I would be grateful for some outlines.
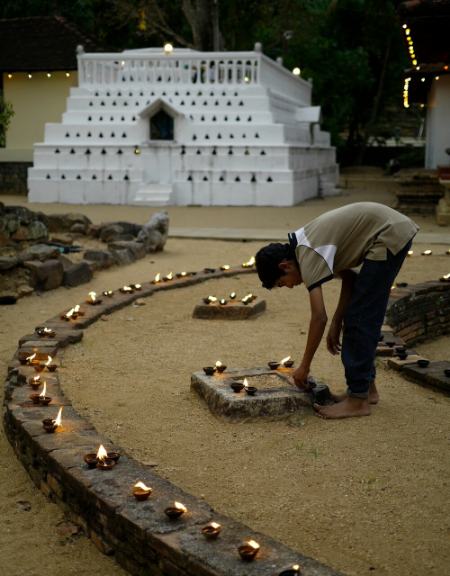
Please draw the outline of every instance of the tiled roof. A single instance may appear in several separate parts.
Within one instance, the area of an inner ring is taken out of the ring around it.
[[[0,72],[73,70],[77,70],[76,49],[77,45],[83,45],[86,52],[94,52],[99,51],[99,47],[91,40],[85,36],[63,18],[58,16],[51,16],[47,17],[31,17],[7,19],[0,19]]]

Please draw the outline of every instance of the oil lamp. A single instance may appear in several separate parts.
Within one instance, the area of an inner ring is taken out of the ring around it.
[[[55,334],[56,334],[54,330],[47,327],[39,327],[37,328],[36,329],[36,333],[41,337],[47,337],[51,338],[55,336]]]
[[[45,381],[44,380],[44,384],[42,392],[39,394],[39,398],[38,400],[39,404],[46,406],[50,403],[52,399],[51,397],[46,395],[47,389],[47,385]]]
[[[111,290],[106,290],[102,292],[103,295],[108,297],[112,297],[113,295],[113,291]]]
[[[175,501],[172,506],[168,507],[164,510],[165,514],[171,519],[177,519],[187,511],[187,509],[182,503]]]
[[[209,297],[203,299],[203,302],[208,305],[212,303],[213,303],[217,302],[218,298],[212,295],[207,296]]]
[[[142,285],[138,283],[133,283],[135,284],[131,284],[130,287],[133,288],[133,289],[138,291],[142,289]]]
[[[57,364],[56,364],[52,362],[52,358],[49,354],[47,360],[44,364],[48,371],[51,372],[55,372],[57,368]]]
[[[417,365],[422,368],[426,368],[429,365],[430,361],[425,359],[418,359],[417,361]]]
[[[432,255],[432,250],[428,249],[424,251],[423,250],[422,255],[429,256],[427,255]]]
[[[250,268],[254,266],[255,264],[255,259],[253,255],[248,261],[242,263],[242,267],[245,268]]]
[[[219,523],[212,521],[202,527],[201,531],[204,536],[208,539],[216,539],[219,535],[222,529],[222,527]]]
[[[414,252],[413,250],[409,250],[407,254],[408,258],[409,257],[413,256]]]
[[[220,373],[223,373],[226,369],[226,365],[222,364],[222,363],[219,359],[215,364],[215,370]]]
[[[125,294],[130,294],[134,292],[133,288],[131,286],[127,285],[126,285],[121,288],[120,287],[120,292],[124,293]]]
[[[189,274],[185,271],[180,272],[176,273],[176,277],[179,278],[184,278]]]
[[[203,367],[203,370],[206,375],[211,376],[213,375],[216,369],[214,366],[205,366],[207,367]]]
[[[299,564],[295,564],[282,570],[278,575],[279,576],[300,576],[302,572],[301,573],[301,568]]]
[[[220,298],[219,304],[223,306],[227,304],[227,300],[223,298],[221,300]]]
[[[234,300],[236,297],[236,292],[231,292],[229,296],[231,300]]]
[[[213,273],[217,270],[215,268],[211,268],[208,267],[204,268],[204,272],[207,273]]]
[[[230,265],[226,264],[225,264],[221,266],[220,265],[220,269],[224,271],[228,270],[230,269]]]
[[[445,282],[450,282],[450,273],[443,275],[440,279],[440,281]]]
[[[38,388],[41,384],[41,376],[40,374],[36,374],[38,375],[33,376],[28,379],[28,382],[31,387],[33,390],[37,390]]]
[[[294,362],[289,355],[280,361],[280,366],[282,367],[289,368],[293,366]]]
[[[256,394],[257,390],[258,389],[254,386],[249,386],[246,378],[244,378],[244,380],[243,384],[245,392],[250,396],[254,396]]]
[[[133,487],[133,494],[136,500],[141,501],[147,500],[150,495],[152,492],[152,488],[145,485],[142,481],[138,481]]]
[[[61,406],[58,412],[56,419],[47,418],[42,421],[44,430],[48,433],[53,433],[55,432],[57,428],[61,426],[62,418],[62,413],[63,407]]]
[[[268,365],[271,370],[275,370],[279,368],[280,363],[275,361],[270,361],[269,360]]]
[[[173,278],[173,272],[169,272],[163,279],[165,281],[171,281]]]
[[[36,361],[36,357],[37,355],[35,351],[33,354],[27,357],[26,356],[25,363],[28,365],[33,365]]]
[[[99,449],[96,456],[97,460],[96,465],[97,468],[103,470],[110,470],[115,466],[116,462],[114,459],[110,458],[108,453],[102,445],[100,445]]]
[[[95,291],[92,291],[88,293],[88,298],[85,302],[91,305],[98,305],[102,303],[101,299],[98,299]]]
[[[240,393],[244,387],[244,383],[236,380],[232,380],[230,383],[230,386],[235,393]]]
[[[260,546],[256,541],[251,539],[245,542],[237,548],[240,556],[242,560],[247,561],[253,561],[256,556],[259,552]]]
[[[161,282],[161,274],[159,273],[157,273],[152,281],[152,284],[157,284]]]

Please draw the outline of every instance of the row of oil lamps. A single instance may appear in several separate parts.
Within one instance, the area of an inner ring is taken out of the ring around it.
[[[243,389],[249,396],[253,396],[257,393],[257,388],[248,384],[247,377],[243,381],[237,380],[231,380],[229,384],[234,393],[240,393]],[[269,368],[274,371],[279,369],[292,368],[294,361],[288,356],[279,361],[269,361],[268,364]],[[211,376],[217,373],[222,375],[226,370],[227,366],[223,364],[219,359],[214,366],[207,366],[203,367],[203,370],[206,375]]]
[[[433,253],[431,249],[427,249],[423,251],[422,250],[421,255],[428,256],[432,255]],[[410,257],[414,255],[414,251],[413,250],[409,250],[407,254]],[[450,255],[450,247],[445,253],[446,255]]]
[[[218,304],[224,306],[228,304],[228,300],[225,298],[219,298],[213,295],[209,295],[209,296],[202,299],[205,305]],[[240,302],[247,305],[255,300],[258,297],[250,292],[240,299]],[[229,301],[236,301],[237,293],[232,291],[229,295]]]

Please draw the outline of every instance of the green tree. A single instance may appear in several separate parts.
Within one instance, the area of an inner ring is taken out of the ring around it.
[[[6,134],[12,118],[15,113],[12,106],[10,102],[4,100],[3,96],[0,93],[0,147],[6,147]]]

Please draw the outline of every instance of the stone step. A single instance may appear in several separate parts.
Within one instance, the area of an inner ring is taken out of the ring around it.
[[[158,206],[166,205],[170,204],[172,192],[172,185],[163,185],[154,183],[156,184],[146,184],[137,191],[133,199],[131,200],[131,204],[137,205]]]

